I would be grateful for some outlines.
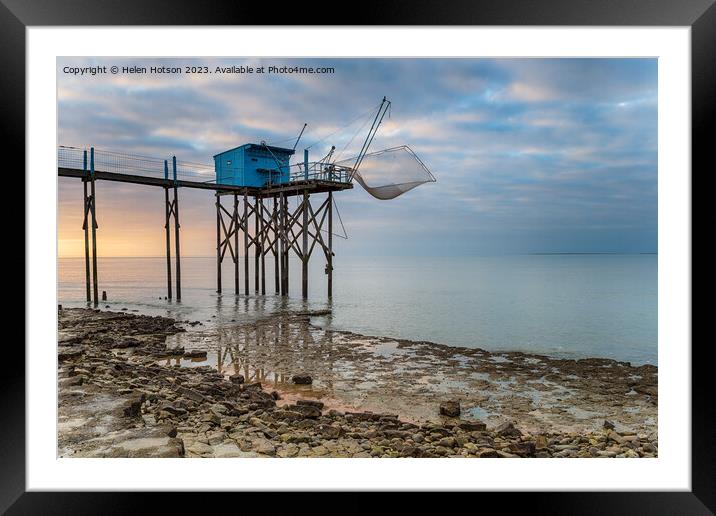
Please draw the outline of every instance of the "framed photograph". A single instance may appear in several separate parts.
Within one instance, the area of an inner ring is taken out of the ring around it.
[[[130,512],[142,507],[135,491],[530,491],[532,507],[559,513],[711,513],[715,507],[705,351],[691,344],[691,169],[705,160],[716,83],[713,59],[716,8],[710,0],[672,4],[649,2],[570,2],[427,5],[382,4],[380,17],[352,26],[318,25],[287,10],[265,27],[245,23],[266,18],[260,6],[177,4],[169,26],[163,5],[2,1],[3,106],[8,148],[25,148],[27,330],[24,369],[5,391],[6,416],[0,453],[6,470],[0,507],[9,513]],[[128,494],[84,494],[77,491],[124,491]]]

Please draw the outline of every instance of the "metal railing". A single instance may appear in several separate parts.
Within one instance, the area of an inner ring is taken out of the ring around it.
[[[215,171],[213,165],[176,161],[173,157],[166,160],[134,154],[96,149],[91,148],[87,149],[64,146],[59,146],[57,150],[58,167],[79,170],[90,170],[93,161],[94,171],[123,174],[211,183],[215,182]],[[174,169],[176,169],[176,177],[174,177]]]
[[[182,180],[207,183],[216,183],[215,169],[213,165],[179,161],[172,157],[167,160],[135,154],[110,151],[93,148],[83,148],[64,146],[59,146],[57,152],[58,168],[90,171],[92,167],[95,171],[157,178]],[[297,164],[297,171],[290,173],[289,182],[309,180],[317,180],[344,183],[351,182],[351,168],[345,166],[316,162],[310,164],[307,176],[303,168],[303,164]]]
[[[344,183],[349,183],[351,180],[351,171],[353,170],[348,167],[339,166],[332,164],[326,164],[319,162],[309,164],[307,175],[302,164],[298,164],[298,170],[292,173],[290,177],[291,182],[307,180],[317,180]]]

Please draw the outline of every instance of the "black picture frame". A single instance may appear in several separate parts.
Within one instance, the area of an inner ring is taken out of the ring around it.
[[[714,145],[708,135],[713,134],[716,116],[716,0],[544,0],[539,2],[527,0],[429,2],[424,1],[373,0],[359,4],[352,16],[338,15],[341,24],[398,25],[464,25],[691,26],[692,63],[692,169],[701,168],[704,175]],[[270,10],[265,4],[233,1],[197,2],[174,0],[126,0],[114,2],[95,0],[0,0],[0,102],[2,106],[2,140],[8,149],[23,149],[25,141],[25,31],[28,26],[99,25],[243,25],[264,21],[272,25],[295,24],[317,25],[316,13],[338,13],[335,4],[285,4]],[[692,492],[588,493],[549,493],[509,494],[512,500],[529,502],[531,512],[582,514],[712,514],[716,509],[716,440],[713,436],[714,406],[711,397],[709,341],[692,346]],[[3,416],[0,426],[0,512],[11,514],[126,514],[146,511],[149,507],[143,495],[135,493],[25,493],[25,350],[9,347],[11,367],[6,369],[1,393]],[[353,502],[341,505],[341,509],[367,510],[371,502],[366,498],[353,495]],[[19,166],[24,169],[24,153],[18,152]],[[172,496],[173,503],[186,504],[182,497]],[[161,500],[165,509],[170,509],[171,500]],[[320,20],[326,24],[334,25],[332,20]]]

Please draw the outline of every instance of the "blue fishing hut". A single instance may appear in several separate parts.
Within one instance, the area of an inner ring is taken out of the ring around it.
[[[217,184],[254,187],[260,188],[270,185],[286,183],[290,182],[290,157],[296,152],[292,149],[277,147],[261,144],[248,143],[232,149],[225,151],[214,156],[216,179]]]

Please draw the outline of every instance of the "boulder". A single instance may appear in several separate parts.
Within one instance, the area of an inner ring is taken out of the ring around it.
[[[461,414],[461,410],[459,401],[452,400],[441,403],[439,408],[440,414],[449,417],[457,417]]]
[[[519,429],[515,428],[513,422],[506,422],[496,427],[494,431],[498,434],[504,437],[518,437],[522,436],[522,432]]]
[[[307,374],[297,374],[292,377],[293,384],[308,385],[312,384],[313,380],[311,376]]]
[[[244,376],[241,374],[234,374],[229,377],[229,380],[233,383],[238,384],[242,384],[246,381],[245,380]]]
[[[486,424],[481,422],[475,422],[461,421],[458,426],[463,430],[468,431],[486,431]]]
[[[300,399],[296,401],[296,405],[311,406],[316,408],[321,411],[324,407],[324,403],[316,400],[310,400]]]
[[[536,446],[534,442],[528,441],[523,442],[514,442],[509,445],[509,451],[518,455],[523,456],[534,456],[536,450]]]
[[[198,350],[191,350],[189,351],[185,351],[183,355],[184,358],[205,358],[207,357],[207,353],[206,351]]]

